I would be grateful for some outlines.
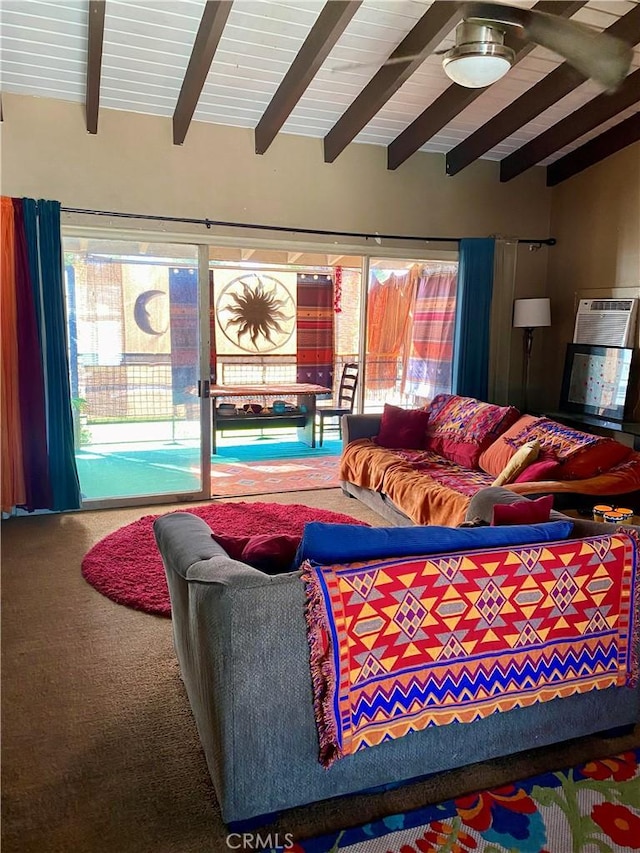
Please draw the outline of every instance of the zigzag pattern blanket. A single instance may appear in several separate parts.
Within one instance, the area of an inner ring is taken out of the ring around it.
[[[417,556],[346,565],[316,566],[307,561],[301,569],[307,592],[306,613],[321,763],[328,767],[338,758],[431,725],[472,721],[497,712],[590,690],[637,683],[639,585],[637,581],[639,541],[634,530],[620,531],[614,534],[542,544],[424,557]]]

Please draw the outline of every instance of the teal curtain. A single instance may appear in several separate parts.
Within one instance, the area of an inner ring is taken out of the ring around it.
[[[25,231],[31,278],[34,288],[34,300],[42,351],[46,391],[46,422],[49,476],[52,496],[49,509],[60,511],[80,508],[81,502],[79,480],[76,466],[70,384],[61,238],[60,203],[55,201],[23,199]]]
[[[495,245],[494,238],[465,238],[460,241],[459,254],[458,285],[456,311],[456,328],[454,344],[453,373],[453,393],[487,401],[488,390],[490,327]]]

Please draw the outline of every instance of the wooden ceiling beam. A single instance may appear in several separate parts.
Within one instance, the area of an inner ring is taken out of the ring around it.
[[[605,92],[595,97],[584,106],[566,117],[501,161],[500,166],[500,182],[507,182],[542,160],[615,116],[640,100],[640,68],[626,77],[619,89],[613,93]]]
[[[438,2],[433,4],[397,47],[382,66],[324,138],[324,162],[333,162],[337,157],[378,112],[448,34],[462,16],[460,4],[453,2]]]
[[[362,3],[362,0],[329,0],[325,5],[256,127],[255,132],[255,150],[257,154],[264,154],[312,81],[320,68]]]
[[[88,133],[97,134],[100,92],[100,87],[105,15],[105,0],[90,0],[89,5],[87,53],[86,91],[85,98],[86,126]]]
[[[453,83],[398,136],[387,148],[388,169],[395,170],[485,91],[487,87],[478,89],[470,89]],[[547,12],[568,18],[586,2],[564,2],[564,0],[541,0],[533,8],[538,11]],[[504,42],[516,52],[514,65],[526,56],[536,46],[531,43],[523,44],[522,40],[508,33]]]
[[[547,169],[547,186],[554,186],[619,151],[631,144],[640,140],[640,112],[636,112],[628,118],[549,165]]]
[[[448,175],[454,175],[497,145],[583,83],[586,78],[571,66],[568,62],[564,62],[490,120],[446,154],[446,171]],[[611,35],[623,38],[631,44],[636,44],[640,39],[640,5],[635,5],[633,9],[610,26],[605,32]]]
[[[173,116],[173,141],[177,146],[183,143],[208,74],[232,5],[232,0],[207,0],[201,20]]]

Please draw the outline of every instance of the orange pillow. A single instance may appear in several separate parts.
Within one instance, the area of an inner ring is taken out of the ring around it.
[[[512,438],[537,421],[541,420],[541,418],[529,415],[522,415],[511,427],[492,443],[479,456],[479,466],[487,473],[497,478],[516,452],[516,448],[507,443],[507,439]]]

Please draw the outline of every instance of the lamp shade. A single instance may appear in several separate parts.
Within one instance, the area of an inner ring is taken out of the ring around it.
[[[550,303],[550,298],[528,298],[514,300],[514,306],[513,327],[531,328],[547,326],[551,326]]]

